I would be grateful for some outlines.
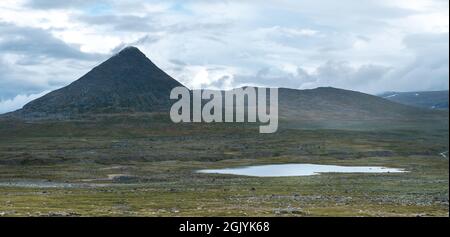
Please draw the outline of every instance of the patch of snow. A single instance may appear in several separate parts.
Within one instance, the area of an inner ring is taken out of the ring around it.
[[[392,94],[394,95],[390,95],[383,98],[389,98],[397,96],[399,94]]]

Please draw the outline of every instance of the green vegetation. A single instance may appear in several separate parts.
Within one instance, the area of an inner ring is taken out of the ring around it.
[[[364,130],[359,126],[354,129],[317,129],[313,123],[296,123],[295,127],[283,122],[279,132],[272,134],[259,134],[257,126],[245,124],[190,124],[176,125],[167,122],[168,118],[163,114],[142,114],[133,116],[106,116],[73,121],[44,121],[24,122],[9,120],[0,120],[0,216],[228,216],[449,216],[449,161],[438,153],[448,151],[448,119],[440,123],[412,124],[396,127],[391,123],[373,125]],[[230,167],[274,163],[301,163],[382,166],[407,169],[409,173],[375,174],[326,174],[304,177],[264,178],[194,173],[197,169]]]

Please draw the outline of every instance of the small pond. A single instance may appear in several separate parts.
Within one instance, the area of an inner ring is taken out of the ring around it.
[[[275,165],[262,165],[233,168],[215,169],[207,169],[196,171],[200,173],[219,174],[225,174],[260,177],[277,177],[300,176],[305,176],[318,175],[322,173],[401,173],[406,171],[402,169],[391,168],[372,166],[346,166],[328,165],[306,164],[277,164]]]

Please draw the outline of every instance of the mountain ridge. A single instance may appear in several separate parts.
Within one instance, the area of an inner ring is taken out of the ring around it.
[[[441,91],[422,91],[400,92],[386,92],[379,95],[381,97],[389,100],[395,102],[416,107],[440,110],[449,110],[449,90],[443,90]]]
[[[136,47],[127,47],[91,70],[79,79],[60,89],[51,92],[27,104],[20,110],[6,114],[5,116],[23,118],[68,118],[86,114],[106,114],[152,112],[168,112],[173,101],[170,100],[170,92],[172,88],[183,85],[171,77],[159,68]],[[280,119],[293,120],[374,120],[381,119],[390,120],[394,119],[403,120],[419,117],[428,117],[443,114],[436,111],[431,111],[400,104],[375,96],[359,92],[329,87],[320,87],[315,89],[301,90],[286,88],[279,88],[279,113]]]

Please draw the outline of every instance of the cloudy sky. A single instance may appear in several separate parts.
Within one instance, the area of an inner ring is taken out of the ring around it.
[[[388,91],[443,90],[449,88],[449,0],[441,0],[246,0],[131,0],[127,1],[113,0],[0,0],[0,113],[17,109],[27,102],[53,90],[69,84],[124,47],[130,45],[137,46],[156,64],[175,78],[191,88],[205,88],[224,89],[246,85],[285,87],[304,89],[322,86],[330,86],[372,93]]]

